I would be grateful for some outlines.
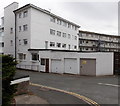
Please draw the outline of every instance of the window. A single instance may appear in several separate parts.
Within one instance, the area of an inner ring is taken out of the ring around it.
[[[41,59],[41,65],[45,65],[45,59]]]
[[[62,21],[58,19],[57,20],[57,24],[61,25]]]
[[[20,60],[25,60],[26,58],[26,54],[20,53],[18,55]]]
[[[88,48],[85,49],[88,50]]]
[[[65,48],[66,48],[66,44],[62,44],[62,47]]]
[[[55,17],[51,17],[50,20],[50,21],[55,23]]]
[[[10,32],[12,35],[13,31],[13,28],[10,28]]]
[[[11,46],[13,46],[13,40],[11,40],[10,43]]]
[[[66,33],[63,33],[63,37],[66,37]]]
[[[77,46],[75,44],[74,49],[77,49]]]
[[[75,40],[77,40],[77,36],[75,36]]]
[[[27,17],[28,13],[28,11],[24,11],[23,13],[23,17]]]
[[[80,44],[82,44],[82,40],[80,40]]]
[[[19,32],[22,30],[20,25],[19,28]]]
[[[23,31],[27,31],[28,27],[27,23],[26,25],[23,25]]]
[[[64,24],[62,25],[66,27],[67,25],[67,23],[63,21],[62,23]]]
[[[27,39],[23,39],[24,44],[25,46],[28,42]]]
[[[69,33],[68,36],[69,40],[71,37],[71,35]]]
[[[50,28],[50,33],[51,35],[55,35],[55,30],[51,29]]]
[[[68,24],[68,28],[71,28],[71,26],[72,25]]]
[[[69,51],[71,47],[70,48],[70,43],[68,46]]]
[[[88,41],[85,42],[88,43]]]
[[[77,27],[75,27],[75,30],[77,30]]]
[[[21,45],[21,40],[19,40],[19,45]]]
[[[57,31],[57,35],[60,36],[61,36],[61,32],[59,31]]]
[[[61,47],[61,43],[57,43],[57,47]]]
[[[32,60],[39,60],[39,54],[37,53],[32,53]]]
[[[4,47],[4,42],[2,42],[2,47]]]
[[[19,14],[19,18],[21,18],[22,14],[20,12]]]
[[[50,46],[53,47],[55,46],[55,42],[50,42]]]

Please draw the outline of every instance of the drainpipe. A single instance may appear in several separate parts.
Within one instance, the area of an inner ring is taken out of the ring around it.
[[[17,51],[17,47],[16,36],[16,13],[14,13],[15,15],[15,61],[17,58],[17,53],[16,55]]]

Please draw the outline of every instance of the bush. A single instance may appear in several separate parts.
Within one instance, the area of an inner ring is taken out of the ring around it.
[[[16,67],[15,67],[17,63],[13,57],[7,55],[3,55],[1,56],[2,58],[2,106],[9,106],[11,103],[13,99],[15,91],[16,91],[16,85],[10,85],[11,81],[11,79],[12,81],[16,71]]]

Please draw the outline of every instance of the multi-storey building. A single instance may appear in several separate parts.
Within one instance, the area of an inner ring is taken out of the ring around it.
[[[0,54],[3,54],[4,40],[3,42],[4,32],[4,17],[1,18],[0,33]]]
[[[77,33],[78,35],[78,30],[80,26],[63,18],[56,15],[48,11],[35,6],[36,5],[30,4],[28,4],[20,8],[18,8],[18,3],[15,2],[11,4],[4,8],[4,35],[5,33],[4,42],[5,42],[4,46],[4,53],[7,54],[11,55],[17,59],[24,63],[25,61],[29,62],[33,59],[38,57],[36,56],[39,55],[35,52],[32,53],[27,50],[32,49],[44,49],[71,50],[75,51],[78,50],[78,38]]]
[[[109,51],[116,52],[120,51],[120,36],[109,35],[105,34],[95,33],[94,32],[82,31],[80,29],[79,34],[79,50],[82,51]]]

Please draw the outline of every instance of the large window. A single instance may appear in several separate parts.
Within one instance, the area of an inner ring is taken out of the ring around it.
[[[50,28],[50,33],[51,35],[55,35],[55,30],[51,29]]]
[[[37,53],[32,53],[32,60],[39,60],[39,54]]]
[[[19,33],[22,29],[21,26],[19,26]]]

